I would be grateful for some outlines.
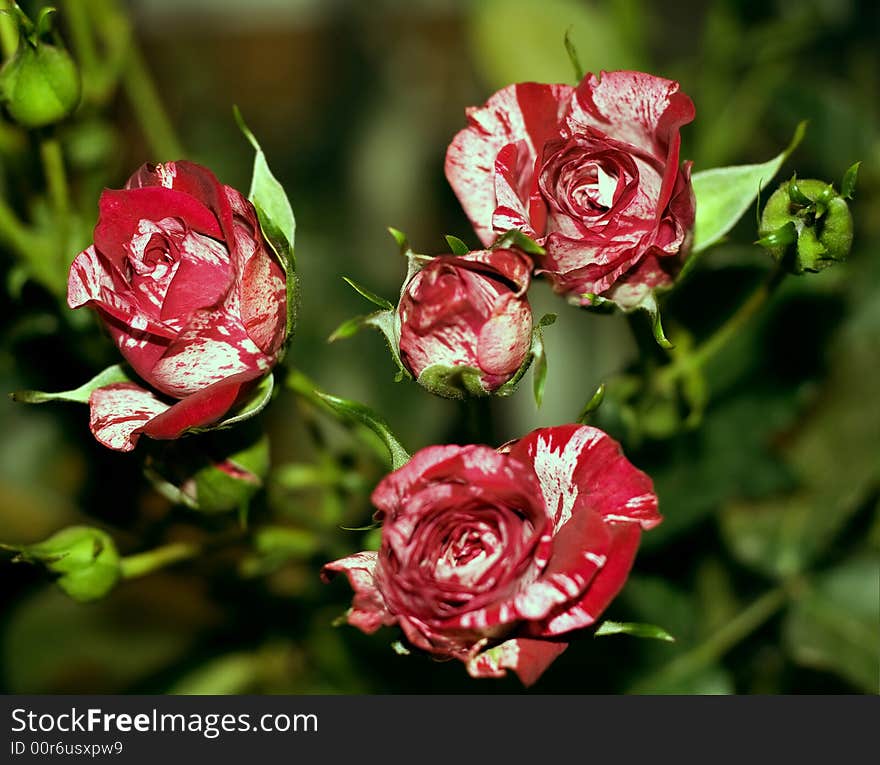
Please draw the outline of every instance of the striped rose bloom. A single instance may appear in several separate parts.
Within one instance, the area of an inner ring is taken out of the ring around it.
[[[455,377],[455,370],[468,368],[474,371],[477,390],[461,390],[461,394],[480,395],[493,392],[513,377],[524,363],[531,346],[532,316],[526,292],[529,285],[531,264],[524,255],[507,248],[472,252],[459,256],[450,255],[431,258],[410,279],[404,287],[398,307],[400,359],[403,364],[420,383],[439,395],[451,396],[460,392],[450,384],[436,385],[433,381],[435,375],[441,375],[445,381]]]
[[[347,621],[368,634],[385,625],[399,624],[410,644],[440,657],[460,659],[473,677],[498,677],[511,668],[525,684],[532,684],[567,646],[573,631],[592,625],[625,584],[643,531],[661,522],[651,479],[625,459],[617,443],[600,430],[578,424],[539,429],[497,451],[485,446],[432,446],[417,452],[405,466],[387,476],[376,488],[372,498],[383,524],[379,552],[362,552],[324,566],[324,578],[344,572],[356,593]]]
[[[223,416],[252,384],[272,369],[285,339],[286,313],[285,279],[283,270],[263,237],[253,205],[236,190],[220,183],[206,167],[182,161],[141,167],[121,190],[105,190],[101,196],[93,245],[77,256],[69,272],[68,301],[71,308],[94,307],[124,358],[147,386],[122,382],[95,389],[90,397],[92,433],[109,448],[125,451],[133,449],[141,433],[157,439],[175,439],[189,429],[209,425]]]

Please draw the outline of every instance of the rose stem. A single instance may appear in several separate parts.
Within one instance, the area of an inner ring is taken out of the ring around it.
[[[70,205],[67,178],[61,144],[53,132],[47,132],[40,140],[40,155],[44,173],[46,179],[49,197],[55,220],[55,226],[57,247],[56,254],[60,265],[64,271],[68,265],[66,249],[68,245],[69,225],[69,213]]]
[[[171,564],[196,557],[201,551],[201,547],[187,543],[171,543],[146,552],[124,557],[120,561],[122,577],[128,579],[143,576]]]
[[[171,161],[183,158],[185,153],[177,137],[170,119],[161,101],[157,87],[153,81],[142,54],[131,31],[128,19],[116,0],[103,0],[91,3],[91,9],[103,42],[108,49],[113,49],[119,35],[125,33],[127,46],[122,64],[122,84],[134,113],[156,161]]]
[[[30,231],[19,219],[3,198],[0,198],[0,239],[24,257],[31,255],[34,247],[34,236]]]
[[[650,693],[657,692],[691,676],[719,659],[728,651],[753,632],[770,618],[786,603],[791,592],[797,588],[797,581],[795,580],[768,591],[742,611],[737,616],[699,645],[683,654],[628,689],[629,693]]]
[[[5,59],[10,58],[16,51],[18,44],[18,37],[17,22],[10,13],[6,13],[0,12],[0,48]],[[0,11],[12,10],[12,0],[0,0]]]
[[[90,101],[95,92],[101,91],[100,82],[103,78],[102,68],[89,21],[86,4],[81,0],[64,0],[64,15],[69,29],[76,55],[81,71],[84,94]]]
[[[693,370],[698,369],[704,365],[720,351],[751,319],[764,305],[780,284],[786,272],[778,265],[755,290],[732,316],[717,329],[709,338],[696,348],[694,352],[665,367],[658,372],[655,379],[658,387],[666,387],[675,380]]]

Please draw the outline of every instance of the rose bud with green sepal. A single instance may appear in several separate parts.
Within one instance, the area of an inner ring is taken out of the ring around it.
[[[81,91],[81,78],[75,63],[52,28],[54,9],[44,8],[35,26],[16,4],[12,12],[19,28],[19,44],[14,54],[0,70],[0,96],[11,118],[26,128],[39,128],[57,123],[72,113],[79,103]]]
[[[513,378],[526,360],[531,345],[532,315],[526,293],[530,280],[530,262],[522,255],[512,250],[501,249],[473,252],[460,256],[440,256],[431,259],[406,282],[397,310],[400,327],[399,349],[402,365],[429,391],[445,397],[478,396],[494,392]]]
[[[83,526],[74,526],[62,530],[42,542],[33,545],[10,547],[19,553],[18,560],[34,563],[42,563],[50,571],[60,575],[56,582],[66,594],[75,600],[85,602],[99,599],[108,593],[121,577],[120,558],[112,538],[105,532],[95,528]]]
[[[851,249],[853,236],[853,220],[847,202],[853,195],[858,166],[857,162],[845,175],[841,193],[837,192],[832,185],[820,180],[793,178],[779,187],[771,196],[765,206],[760,222],[758,243],[765,247],[777,261],[794,273],[818,272],[846,259]]]
[[[491,249],[470,252],[456,237],[447,237],[454,254],[431,256],[413,253],[402,233],[391,229],[410,265],[397,306],[346,279],[354,289],[384,310],[345,321],[330,337],[330,341],[350,336],[363,326],[374,326],[384,333],[400,372],[398,378],[412,378],[430,392],[449,399],[511,394],[530,365],[535,361],[535,398],[540,405],[546,372],[546,362],[543,347],[543,328],[555,322],[555,315],[547,315],[534,322],[526,293],[530,283],[532,264],[522,247],[540,248],[519,231],[510,232]]]

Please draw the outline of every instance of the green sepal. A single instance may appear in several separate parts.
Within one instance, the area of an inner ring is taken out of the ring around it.
[[[794,222],[789,222],[756,240],[755,244],[769,248],[785,247],[796,242],[798,238],[797,230]]]
[[[546,255],[546,250],[531,238],[518,229],[510,229],[499,236],[490,249],[503,249],[516,248],[528,254],[536,256],[541,256]]]
[[[597,410],[604,400],[606,390],[606,386],[602,382],[583,408],[576,421],[585,425],[589,417]]]
[[[113,384],[134,382],[133,378],[128,372],[124,365],[117,364],[107,368],[79,387],[68,391],[58,392],[47,392],[31,390],[17,391],[9,394],[13,401],[32,404],[39,404],[54,401],[64,401],[88,404],[91,393],[95,390]]]
[[[669,642],[674,642],[675,638],[662,628],[658,626],[649,624],[626,622],[605,621],[595,630],[594,637],[605,636],[619,634],[626,634],[641,638],[654,639]]]
[[[467,244],[455,236],[447,235],[445,238],[450,248],[451,253],[457,256],[465,255],[469,253],[470,249]]]
[[[566,31],[564,37],[564,45],[575,74],[575,83],[580,83],[584,76],[584,70],[579,58],[576,47],[571,39],[571,26]]]
[[[292,207],[283,187],[270,170],[264,153],[257,139],[247,126],[238,107],[234,105],[233,114],[238,127],[255,151],[251,183],[248,198],[255,207],[263,235],[271,246],[285,274],[286,284],[286,344],[290,342],[295,329],[299,297],[294,250],[296,224]]]
[[[112,539],[106,532],[92,527],[72,526],[58,532],[38,544],[20,546],[0,545],[5,549],[16,551],[18,555],[15,560],[44,565],[49,571],[60,575],[56,582],[65,593],[78,602],[87,602],[101,598],[113,588],[121,576],[120,558]]]
[[[274,375],[270,373],[264,376],[245,401],[236,406],[225,418],[214,424],[204,427],[188,429],[187,433],[203,433],[228,428],[247,420],[257,415],[267,406],[271,399],[274,391]]]
[[[847,169],[841,182],[841,187],[840,196],[845,199],[852,200],[855,194],[855,189],[858,177],[861,161],[857,161]]]
[[[343,280],[358,293],[372,303],[386,310],[393,310],[394,306],[390,301],[375,294],[364,287],[358,284],[348,277],[343,277]]]
[[[452,367],[439,364],[435,364],[424,369],[417,379],[418,383],[431,393],[444,398],[461,400],[471,397],[484,397],[491,394],[482,384],[482,373],[479,369],[469,366],[456,366]]]

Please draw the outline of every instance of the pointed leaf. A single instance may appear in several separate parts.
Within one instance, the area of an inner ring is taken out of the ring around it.
[[[575,74],[575,82],[580,83],[584,76],[584,70],[582,66],[575,46],[571,38],[571,26],[566,31],[564,38],[564,44]]]
[[[660,640],[670,642],[674,642],[675,638],[662,628],[651,624],[609,621],[605,621],[598,628],[594,634],[595,637],[619,634],[628,634],[636,637]]]
[[[328,338],[328,342],[332,343],[340,339],[344,339],[352,336],[365,326],[368,316],[364,315],[359,315],[346,320],[335,329]]]
[[[409,249],[409,246],[407,237],[404,233],[397,229],[389,226],[387,230],[388,230],[397,243],[402,253]]]
[[[90,395],[94,390],[111,384],[118,383],[132,382],[132,378],[122,365],[117,364],[107,368],[93,378],[76,389],[62,392],[47,392],[27,390],[14,392],[9,395],[15,402],[38,404],[53,401],[67,401],[88,404]]]
[[[377,306],[386,310],[394,310],[394,305],[389,301],[379,296],[358,284],[348,277],[343,277],[343,280],[357,292],[365,298]]]
[[[843,177],[841,184],[841,196],[845,199],[854,199],[855,188],[861,163],[860,160],[848,168]]]
[[[528,254],[532,255],[541,256],[546,255],[546,250],[535,242],[535,241],[518,229],[511,229],[500,235],[492,246],[492,249],[513,248],[517,248]]]
[[[460,239],[454,236],[448,235],[445,237],[451,252],[455,255],[459,256],[468,254],[470,252],[470,248]]]
[[[801,122],[797,127],[791,142],[783,152],[765,163],[711,169],[695,173],[692,178],[693,187],[697,202],[694,241],[690,259],[718,242],[731,230],[755,199],[760,188],[767,185],[777,173],[781,166],[802,140],[806,129],[806,122]]]
[[[585,424],[590,415],[598,409],[605,397],[606,385],[601,383],[589,401],[585,405],[577,419],[577,422]]]

